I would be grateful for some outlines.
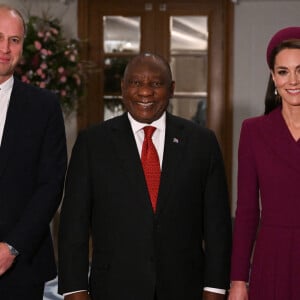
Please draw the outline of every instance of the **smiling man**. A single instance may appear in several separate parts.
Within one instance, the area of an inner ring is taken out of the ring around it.
[[[229,287],[229,267],[231,240],[231,229],[228,196],[222,156],[214,133],[189,121],[174,116],[166,111],[175,86],[169,64],[160,56],[150,53],[143,53],[133,58],[126,67],[121,84],[124,105],[127,111],[124,115],[104,122],[81,133],[78,138],[74,147],[69,167],[61,216],[59,236],[59,292],[65,295],[65,299],[124,300],[140,299],[145,300],[214,300],[224,299],[225,290]],[[91,272],[88,279],[89,265],[89,236],[90,232],[92,237],[92,251]]]
[[[49,224],[59,205],[62,195],[65,174],[67,163],[66,143],[64,121],[58,97],[52,92],[23,83],[13,76],[14,71],[22,55],[25,27],[24,21],[19,11],[9,6],[0,4],[0,298],[7,300],[42,300],[45,282],[56,277],[56,268]]]

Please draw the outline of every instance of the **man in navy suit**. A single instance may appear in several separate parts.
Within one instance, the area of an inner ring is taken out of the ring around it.
[[[52,218],[57,209],[61,199],[67,160],[65,133],[63,117],[58,99],[53,93],[21,82],[13,77],[14,70],[21,57],[25,32],[24,20],[19,12],[13,8],[5,5],[0,5],[0,149],[0,298],[4,300],[39,300],[43,298],[44,283],[56,276],[56,269],[52,242],[49,225]]]
[[[225,293],[229,285],[229,267],[231,243],[231,225],[226,181],[222,157],[216,138],[213,132],[192,122],[172,115],[166,112],[167,107],[175,86],[169,65],[162,57],[151,53],[143,53],[133,58],[127,66],[121,83],[123,100],[127,113],[84,131],[80,134],[74,146],[67,176],[65,194],[61,215],[59,235],[59,291],[68,300],[202,300],[218,300],[225,299]],[[152,139],[157,151],[161,170],[159,190],[155,210],[151,204],[141,161],[144,135],[144,127],[149,125],[156,127]],[[89,279],[89,238],[90,232],[92,237],[92,259]]]

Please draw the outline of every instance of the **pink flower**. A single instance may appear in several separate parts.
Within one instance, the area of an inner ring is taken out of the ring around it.
[[[43,69],[44,70],[48,68],[46,67],[48,67],[46,63],[42,63],[40,66],[42,70]]]
[[[48,55],[48,50],[43,48],[41,51],[41,55],[42,54],[46,56]]]
[[[35,41],[34,44],[35,48],[38,50],[40,50],[42,46],[40,42],[39,41]]]
[[[69,57],[70,61],[75,62],[76,60],[76,56],[74,55],[70,55],[70,59]]]
[[[42,69],[40,68],[36,70],[36,74],[42,78],[43,79],[47,78],[46,77],[46,76]]]
[[[46,87],[46,83],[43,81],[39,83],[39,85],[41,88],[45,88]]]
[[[64,67],[60,67],[59,66],[58,71],[61,75],[64,71],[65,70]]]
[[[24,75],[21,77],[21,81],[24,82],[29,83],[30,82],[28,78],[26,78],[28,77]]]
[[[43,79],[47,78],[46,77],[46,76],[42,69],[40,68],[36,70],[37,75],[38,75]]]
[[[64,96],[68,95],[67,94],[66,90],[61,90],[60,93],[60,95],[64,97]]]
[[[67,80],[66,76],[62,76],[60,79],[60,82],[65,83]]]
[[[55,35],[59,34],[58,33],[58,30],[55,28],[51,28],[52,33]]]

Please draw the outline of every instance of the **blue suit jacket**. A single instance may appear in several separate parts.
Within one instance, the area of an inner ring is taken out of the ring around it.
[[[203,286],[227,288],[229,283],[229,270],[231,235],[230,217],[227,190],[222,158],[215,136],[211,131],[186,120],[167,114],[165,143],[161,179],[157,205],[157,213],[153,213],[137,148],[127,115],[125,114],[94,127],[80,134],[74,147],[69,168],[60,224],[59,263],[59,292],[63,293],[89,288],[94,299],[99,300],[139,299],[152,300],[155,289],[159,299],[170,300],[200,300]],[[88,285],[88,241],[90,229],[93,237],[93,249],[90,282]]]
[[[12,267],[0,278],[0,286],[35,283],[44,282],[56,276],[56,268],[49,224],[60,203],[67,161],[67,157],[64,122],[59,102],[57,98],[52,92],[25,84],[15,78],[5,124],[0,151],[0,241],[4,241],[14,246],[20,253]]]

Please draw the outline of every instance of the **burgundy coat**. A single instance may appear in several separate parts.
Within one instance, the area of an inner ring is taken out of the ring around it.
[[[295,141],[289,131],[281,114],[281,106],[267,115],[245,120],[242,126],[239,148],[238,185],[238,199],[234,232],[234,241],[233,245],[231,279],[247,281],[250,273],[250,300],[280,300],[285,299],[294,300],[299,299],[300,291],[300,158],[300,140]],[[251,266],[251,256],[254,243],[256,243]]]

